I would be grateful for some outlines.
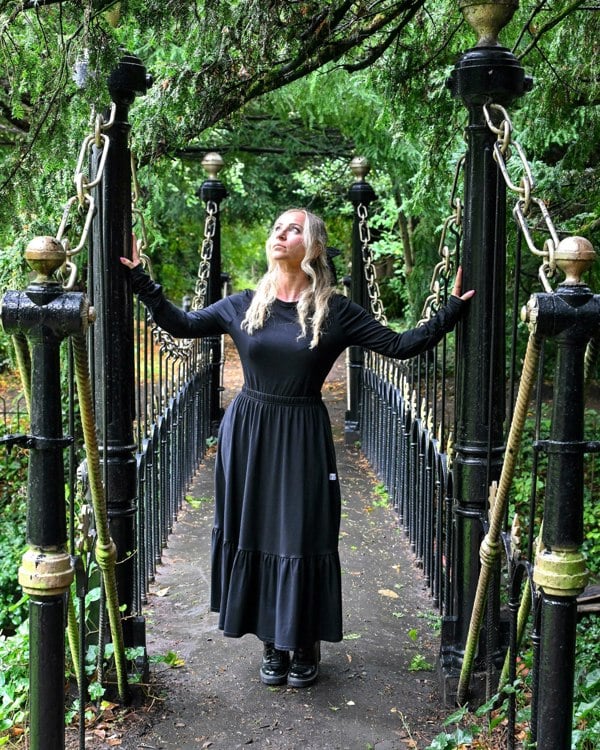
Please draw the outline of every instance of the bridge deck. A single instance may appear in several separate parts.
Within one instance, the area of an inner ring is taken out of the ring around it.
[[[147,614],[148,646],[151,656],[174,651],[184,660],[180,669],[168,669],[161,663],[152,666],[152,691],[157,698],[150,710],[136,710],[118,730],[107,725],[104,740],[88,738],[87,748],[111,747],[182,750],[205,748],[228,750],[245,747],[315,750],[424,748],[439,731],[446,712],[440,704],[435,672],[408,670],[415,656],[434,666],[439,640],[434,631],[436,618],[419,569],[391,509],[379,506],[380,498],[373,492],[377,481],[359,452],[343,446],[345,398],[343,361],[339,361],[323,391],[331,416],[336,440],[344,506],[340,545],[344,592],[344,642],[323,644],[320,678],[314,686],[304,690],[263,686],[257,677],[262,645],[253,635],[238,639],[224,638],[217,628],[216,615],[209,612],[209,555],[212,518],[212,456],[207,457],[189,493],[195,498],[208,498],[199,508],[187,507],[181,512],[151,592]],[[225,381],[227,391],[238,386],[239,373],[229,355]]]

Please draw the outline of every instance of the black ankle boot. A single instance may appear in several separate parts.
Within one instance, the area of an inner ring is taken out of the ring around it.
[[[286,683],[290,662],[288,651],[284,651],[276,649],[273,643],[265,642],[264,645],[262,664],[260,670],[260,678],[263,683],[269,685],[280,685]]]
[[[318,676],[318,666],[320,659],[320,642],[317,641],[314,645],[307,648],[299,648],[294,651],[292,660],[287,677],[287,682],[290,686],[299,688],[311,686],[316,680]]]

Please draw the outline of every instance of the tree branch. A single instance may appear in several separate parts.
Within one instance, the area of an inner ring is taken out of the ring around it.
[[[521,54],[517,56],[521,62],[536,46],[541,37],[557,25],[569,15],[580,8],[586,0],[575,0],[575,1],[555,17],[551,19],[542,26],[540,28],[533,37],[529,44]]]
[[[415,5],[402,20],[382,42],[369,50],[368,54],[360,61],[354,64],[348,64],[342,67],[348,72],[356,72],[370,66],[374,62],[377,60],[400,34],[401,32],[412,19],[421,6]]]

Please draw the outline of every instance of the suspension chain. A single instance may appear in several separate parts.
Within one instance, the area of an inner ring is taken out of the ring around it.
[[[208,282],[210,270],[210,264],[212,257],[217,220],[218,208],[216,201],[207,201],[206,206],[206,214],[204,232],[204,236],[201,248],[200,259],[192,304],[192,309],[197,310],[205,307],[208,291]]]
[[[140,188],[137,173],[136,159],[132,150],[131,155],[132,200],[132,215],[134,230],[139,226],[139,238],[135,232],[136,240],[136,248],[139,256],[144,266],[152,277],[151,261],[147,254],[148,244],[147,232],[145,220],[142,210],[138,207],[138,203],[140,195]]]
[[[463,155],[456,164],[452,189],[449,203],[453,212],[444,220],[438,248],[439,262],[435,265],[429,289],[430,293],[424,303],[421,319],[421,323],[428,320],[439,311],[445,302],[445,292],[449,282],[453,277],[456,271],[456,264],[460,239],[462,232],[462,217],[463,211],[461,198],[457,195],[460,175],[464,166],[465,158]],[[452,230],[455,240],[452,250],[447,243],[448,232]]]
[[[546,292],[553,293],[549,279],[555,277],[556,271],[555,252],[560,240],[545,202],[541,199],[533,195],[535,185],[531,167],[521,146],[513,137],[513,127],[507,111],[500,104],[483,105],[483,112],[488,127],[497,137],[494,147],[493,154],[508,189],[518,197],[512,212],[531,252],[543,260],[538,272],[540,280]],[[536,245],[533,236],[533,229],[529,222],[532,216],[534,207],[538,209],[541,221],[550,236],[546,239],[541,249]],[[518,185],[511,179],[507,164],[514,150],[517,154],[522,171]],[[499,113],[502,119],[497,127],[492,120],[492,113]]]
[[[384,325],[388,324],[380,294],[379,286],[377,280],[370,247],[371,237],[368,221],[368,207],[362,203],[357,206],[357,213],[359,220],[358,227],[364,273],[371,307],[371,311],[376,320]]]
[[[114,102],[110,111],[109,120],[105,122],[102,115],[98,114],[93,118],[94,126],[93,133],[86,136],[82,143],[73,179],[77,191],[65,204],[61,221],[55,238],[62,243],[67,257],[65,264],[67,278],[63,285],[66,290],[73,289],[77,276],[77,268],[71,259],[83,249],[86,243],[95,210],[95,202],[90,190],[100,184],[103,177],[110,141],[109,136],[105,133],[114,124],[116,109]],[[76,204],[79,215],[84,216],[82,229],[77,243],[73,248],[71,242],[65,234],[71,210]],[[90,180],[83,168],[89,162],[89,153],[94,146],[100,151],[100,155],[95,178]]]

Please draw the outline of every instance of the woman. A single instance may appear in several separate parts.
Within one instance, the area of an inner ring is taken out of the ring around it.
[[[266,243],[268,269],[254,293],[247,291],[232,295],[204,309],[186,313],[165,299],[161,289],[142,270],[135,250],[133,260],[120,259],[132,272],[133,289],[147,306],[157,324],[175,336],[186,338],[229,333],[238,349],[244,373],[244,385],[227,410],[220,426],[215,481],[216,508],[212,542],[211,609],[219,613],[219,626],[227,636],[257,635],[264,643],[260,677],[264,684],[306,687],[317,679],[321,640],[336,642],[342,639],[341,580],[338,546],[341,501],[329,415],[321,399],[321,385],[338,357],[348,345],[358,345],[392,357],[407,358],[433,347],[455,324],[473,290],[460,296],[461,273],[457,274],[453,295],[447,306],[423,326],[400,335],[383,326],[360,307],[335,292],[326,255],[327,236],[323,220],[307,211],[292,209],[279,216]]]

